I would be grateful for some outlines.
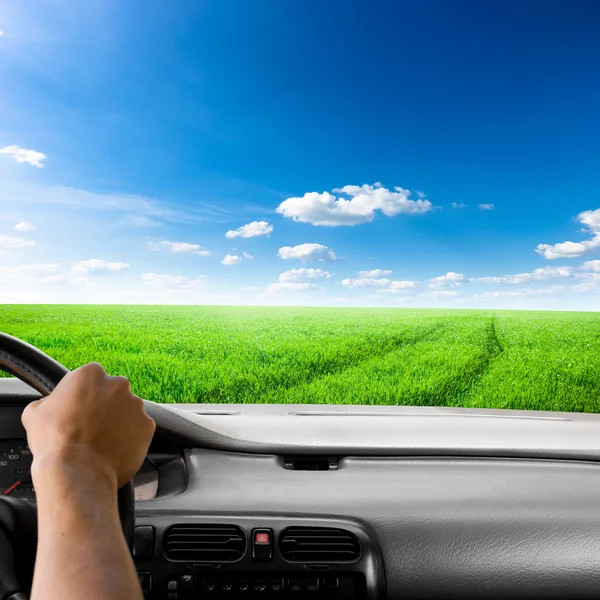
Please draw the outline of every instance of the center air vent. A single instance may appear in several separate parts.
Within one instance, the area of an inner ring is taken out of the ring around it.
[[[239,527],[232,525],[191,524],[178,524],[170,527],[166,530],[163,540],[163,548],[166,558],[173,561],[200,562],[233,562],[241,559],[246,550],[246,537],[244,531]]]
[[[321,563],[354,562],[360,558],[361,551],[360,544],[356,536],[349,531],[333,528],[293,527],[289,527],[283,531],[280,537],[280,551],[283,558],[289,562]]]

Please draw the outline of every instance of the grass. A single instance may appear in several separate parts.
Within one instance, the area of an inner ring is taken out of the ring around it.
[[[128,376],[137,395],[159,402],[262,403],[333,403],[486,407],[587,412],[600,412],[600,313],[533,312],[239,307],[80,306],[4,306],[0,306],[0,330],[29,341],[72,369],[93,359],[103,364],[110,373]]]

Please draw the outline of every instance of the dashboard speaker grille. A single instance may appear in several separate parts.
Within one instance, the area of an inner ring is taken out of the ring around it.
[[[354,534],[345,530],[333,528],[290,527],[281,532],[279,545],[282,557],[289,562],[320,563],[354,562],[360,558],[361,552],[360,543]]]
[[[246,550],[246,537],[244,531],[239,527],[232,525],[194,524],[177,524],[168,528],[163,537],[163,550],[167,559],[174,561],[199,562],[233,562],[242,558]]]

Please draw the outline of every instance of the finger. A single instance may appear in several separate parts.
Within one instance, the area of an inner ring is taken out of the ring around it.
[[[156,422],[151,417],[146,415],[146,425],[148,429],[148,435],[151,439],[153,437],[156,430]]]
[[[72,376],[79,376],[92,378],[97,380],[98,379],[106,377],[106,372],[103,366],[96,362],[91,362],[80,367],[72,371]]]
[[[34,401],[27,405],[23,412],[21,416],[21,421],[26,430],[30,422],[35,412],[44,401],[46,399],[44,398]]]
[[[136,406],[140,411],[145,413],[145,409],[144,400],[136,395],[132,393],[131,392],[132,406]]]
[[[63,390],[71,388],[81,386],[92,388],[99,384],[102,380],[106,378],[106,373],[103,367],[98,363],[88,363],[73,370],[66,374],[56,387],[56,390]]]
[[[121,376],[107,376],[107,381],[115,388],[121,391],[126,392],[130,392],[130,382],[128,378]]]

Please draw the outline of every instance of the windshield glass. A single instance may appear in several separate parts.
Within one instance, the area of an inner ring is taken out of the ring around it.
[[[110,373],[129,376],[135,393],[157,402],[359,404],[448,406],[600,412],[600,212],[598,142],[600,131],[600,14],[596,1],[498,2],[342,2],[242,0],[136,4],[107,0],[41,2],[4,2],[0,16],[0,330],[34,344],[70,368],[98,360]]]

